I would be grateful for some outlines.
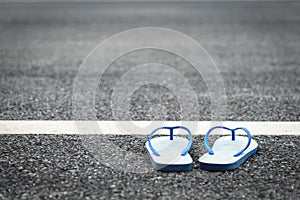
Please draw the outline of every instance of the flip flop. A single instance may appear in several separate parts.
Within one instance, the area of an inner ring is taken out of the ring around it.
[[[246,128],[240,127],[233,129],[221,126],[217,126],[210,129],[206,134],[204,139],[204,143],[206,148],[208,152],[199,158],[199,164],[201,169],[213,171],[221,171],[232,170],[237,168],[249,157],[255,153],[258,149],[258,144],[255,140],[251,138],[251,134]],[[217,139],[214,144],[212,150],[208,143],[208,136],[214,129],[225,129],[231,131],[232,135],[230,136],[224,136]],[[248,137],[240,136],[236,136],[234,132],[238,130],[242,130],[247,133]]]
[[[192,135],[189,129],[185,127],[181,126],[176,126],[174,127],[161,127],[156,129],[148,136],[148,140],[145,145],[153,167],[157,170],[164,171],[186,171],[192,169],[192,159],[188,152],[191,147],[192,143]],[[182,129],[186,131],[189,135],[189,140],[185,138],[181,137],[177,137],[173,135],[174,133],[174,129]],[[170,130],[170,136],[165,136],[157,137],[152,139],[152,137],[158,130],[166,129]]]

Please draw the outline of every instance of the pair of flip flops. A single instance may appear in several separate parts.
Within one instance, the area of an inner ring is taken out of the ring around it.
[[[199,165],[201,169],[212,171],[223,171],[237,169],[245,160],[256,152],[258,148],[258,143],[252,138],[250,133],[246,128],[240,127],[232,129],[222,126],[217,126],[210,129],[206,134],[203,141],[208,152],[199,158]],[[149,155],[152,165],[156,170],[165,171],[184,171],[191,170],[193,161],[188,152],[192,145],[192,134],[188,128],[181,126],[176,126],[174,127],[161,127],[156,129],[148,136],[148,140],[146,143],[146,149]],[[217,139],[211,149],[208,142],[208,138],[211,132],[216,129],[225,129],[231,132],[231,136],[224,136]],[[182,129],[189,134],[189,140],[182,137],[174,136],[174,129]],[[164,136],[153,138],[152,137],[155,133],[165,129],[169,130],[171,136]],[[239,130],[246,132],[247,136],[237,136],[235,132]]]

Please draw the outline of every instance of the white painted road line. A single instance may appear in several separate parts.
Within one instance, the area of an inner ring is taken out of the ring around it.
[[[193,135],[204,135],[209,128],[217,125],[221,125],[233,128],[236,127],[245,127],[250,130],[252,135],[300,135],[300,122],[261,122],[233,121],[219,122],[201,121],[197,122],[193,121],[169,121],[165,122],[161,121],[88,121],[13,121],[0,120],[0,134],[102,134],[125,135],[147,135],[155,128],[161,126],[168,126],[183,125],[191,129]],[[225,131],[219,134],[229,134]],[[184,132],[180,132],[179,134],[184,134]]]

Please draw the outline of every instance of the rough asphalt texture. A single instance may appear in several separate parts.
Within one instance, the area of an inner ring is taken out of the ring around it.
[[[202,3],[171,4],[167,3],[69,4],[0,4],[0,120],[43,120],[96,119],[88,114],[83,116],[74,116],[72,112],[72,93],[74,80],[78,69],[84,58],[97,44],[113,34],[132,28],[148,26],[171,28],[182,32],[194,38],[204,46],[218,66],[224,82],[227,96],[227,120],[278,121],[300,121],[300,58],[300,3]],[[85,137],[56,135],[0,135],[0,199],[59,199],[156,198],[167,199],[176,198],[227,199],[255,198],[266,199],[300,199],[299,169],[299,136],[256,136],[260,150],[236,171],[209,173],[198,168],[195,162],[193,171],[184,173],[164,173],[152,171],[144,147],[145,137],[121,136],[98,136],[99,141],[109,141],[130,153],[141,155],[141,159],[127,160],[125,156],[107,153],[115,159],[119,157],[117,166],[107,165],[92,152],[87,150]],[[188,65],[172,55],[148,50],[134,53],[118,60],[106,71],[99,84],[96,96],[96,118],[100,120],[181,120],[180,106],[174,94],[166,88],[156,85],[149,85],[139,88],[129,100],[130,110],[120,118],[113,116],[110,107],[110,95],[118,79],[138,63],[155,60],[173,67],[192,83],[200,106],[198,115],[192,115],[182,120],[210,120],[212,116],[209,109],[210,97],[202,77],[193,71]],[[196,137],[191,152],[194,162],[204,153],[202,137]],[[116,170],[122,166],[126,169],[134,163],[145,168],[147,173],[135,173]],[[176,47],[176,41],[168,41]]]
[[[255,137],[259,144],[259,150],[254,156],[249,158],[241,167],[234,171],[224,172],[210,172],[199,169],[196,160],[204,153],[203,138],[199,136],[195,137],[194,144],[190,152],[194,161],[194,169],[189,172],[169,173],[152,171],[150,164],[144,166],[148,169],[148,173],[138,173],[126,172],[126,165],[140,160],[120,160],[125,171],[118,171],[111,167],[106,166],[92,154],[83,147],[82,140],[79,136],[51,135],[20,135],[16,136],[6,135],[0,135],[1,147],[0,167],[1,189],[0,198],[5,199],[100,199],[115,198],[142,199],[149,198],[172,199],[176,198],[185,199],[292,199],[299,199],[300,179],[299,161],[300,151],[300,144],[298,136],[261,136]],[[147,164],[150,163],[143,145],[146,141],[146,137],[120,136],[106,136],[107,140],[134,153],[141,152],[147,160]]]
[[[212,116],[209,107],[211,101],[207,87],[201,76],[175,56],[157,51],[140,51],[121,58],[111,65],[102,77],[96,95],[96,117],[88,115],[76,116],[72,115],[72,97],[73,85],[78,69],[84,58],[97,44],[112,35],[131,28],[151,26],[169,28],[180,31],[199,41],[212,57],[219,68],[224,82],[227,98],[227,120],[299,121],[300,117],[300,66],[300,11],[300,3],[276,3],[159,3],[71,4],[65,3],[57,4],[0,4],[0,81],[0,119],[50,119],[54,120],[83,119],[116,120],[180,120],[180,108],[175,95],[164,87],[156,85],[147,85],[139,88],[129,100],[130,110],[121,117],[113,117],[110,108],[110,97],[115,84],[130,68],[140,63],[146,63],[150,60],[169,65],[179,71],[193,86],[200,106],[198,114],[192,114],[182,120],[210,120]],[[173,44],[175,48],[179,48],[177,41],[163,41]]]

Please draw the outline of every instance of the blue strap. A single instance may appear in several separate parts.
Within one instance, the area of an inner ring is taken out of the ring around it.
[[[173,140],[173,130],[176,129],[183,129],[187,131],[189,135],[189,142],[187,146],[183,151],[181,155],[184,156],[186,155],[191,147],[192,143],[192,135],[189,129],[185,127],[181,126],[175,126],[173,127],[160,127],[151,132],[151,133],[148,137],[148,142],[149,146],[152,151],[156,156],[160,156],[160,155],[153,147],[150,141],[152,137],[154,134],[155,133],[159,130],[164,129],[169,129],[170,131],[170,140]]]
[[[248,137],[248,142],[246,146],[239,152],[234,155],[234,157],[236,157],[242,154],[249,146],[251,142],[251,135],[249,131],[246,128],[240,127],[233,129],[228,128],[228,127],[221,126],[217,126],[212,128],[205,134],[204,141],[205,147],[210,155],[214,155],[214,153],[212,149],[210,147],[208,141],[209,134],[215,129],[222,128],[220,129],[225,129],[231,131],[232,135],[232,139],[234,142],[235,138],[235,131],[238,130],[242,130],[246,132]]]

